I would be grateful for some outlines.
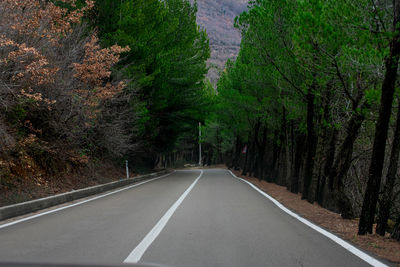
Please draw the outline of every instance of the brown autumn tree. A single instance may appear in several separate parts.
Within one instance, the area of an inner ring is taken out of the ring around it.
[[[51,1],[27,0],[21,1],[5,0],[0,2],[0,108],[3,112],[0,118],[0,133],[3,137],[1,143],[2,151],[17,150],[15,146],[32,148],[35,143],[47,152],[48,159],[57,150],[62,149],[70,160],[85,164],[88,158],[88,153],[80,153],[98,142],[96,133],[102,124],[100,113],[111,106],[101,104],[122,93],[125,82],[111,78],[111,67],[119,61],[120,54],[129,51],[128,47],[123,48],[117,45],[107,48],[101,48],[95,32],[91,33],[81,20],[85,13],[93,7],[94,1],[88,0],[83,8],[78,8],[75,0],[61,0],[55,4]],[[115,130],[109,132],[110,136],[117,133],[122,140],[128,140],[122,124],[112,125]],[[24,132],[22,136],[15,137],[14,131]],[[119,147],[130,147],[126,144]]]

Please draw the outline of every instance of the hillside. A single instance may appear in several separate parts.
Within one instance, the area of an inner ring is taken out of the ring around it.
[[[245,10],[247,7],[247,0],[197,0],[198,6],[197,20],[200,26],[205,28],[210,38],[211,56],[209,63],[210,69],[208,76],[214,85],[217,81],[219,76],[219,71],[222,70],[227,59],[234,57],[236,57],[239,51],[241,38],[240,33],[235,29],[233,25],[235,17]]]

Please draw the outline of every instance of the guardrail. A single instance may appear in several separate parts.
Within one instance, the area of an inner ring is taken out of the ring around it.
[[[40,210],[72,201],[82,198],[101,193],[115,189],[121,187],[142,181],[150,178],[160,176],[168,173],[172,171],[168,170],[163,170],[163,171],[121,180],[104,184],[93,186],[47,197],[25,202],[6,206],[0,208],[0,221]]]

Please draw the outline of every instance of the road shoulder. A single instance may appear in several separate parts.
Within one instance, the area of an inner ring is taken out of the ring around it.
[[[300,195],[287,191],[286,187],[264,181],[261,181],[253,177],[242,176],[239,171],[232,171],[236,176],[246,180],[271,196],[283,205],[313,223],[333,233],[343,239],[366,251],[370,252],[378,257],[388,261],[396,266],[400,266],[400,243],[392,239],[388,236],[382,237],[375,234],[371,235],[359,236],[357,235],[358,219],[353,220],[349,220],[341,218],[340,214],[335,213],[323,208],[316,203],[312,204],[304,200],[302,200]]]

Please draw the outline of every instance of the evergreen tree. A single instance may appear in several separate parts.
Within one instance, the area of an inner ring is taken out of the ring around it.
[[[132,50],[125,55],[119,66],[120,73],[134,84],[139,84],[140,88],[137,94],[141,105],[134,104],[132,110],[135,114],[139,114],[137,138],[143,141],[148,152],[159,153],[167,153],[173,150],[175,142],[179,135],[187,129],[187,124],[197,125],[197,121],[204,120],[204,110],[207,103],[204,80],[207,70],[206,61],[210,55],[208,37],[204,30],[200,29],[196,22],[197,7],[186,0],[170,0],[166,1],[152,0],[127,0],[119,2],[104,0],[98,0],[97,5],[97,24],[101,38],[104,44],[116,43],[129,46]]]

